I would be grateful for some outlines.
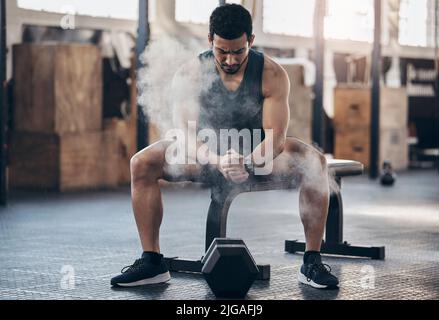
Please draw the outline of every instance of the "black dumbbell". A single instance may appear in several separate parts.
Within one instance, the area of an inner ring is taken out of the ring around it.
[[[223,298],[244,298],[258,275],[259,271],[255,262],[243,240],[239,239],[215,238],[202,260],[202,272],[209,286],[216,297]]]

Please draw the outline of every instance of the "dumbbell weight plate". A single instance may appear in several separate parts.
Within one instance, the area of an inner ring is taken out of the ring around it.
[[[247,247],[243,244],[221,244],[215,243],[213,247],[206,256],[202,271],[209,286],[217,297],[230,298],[244,298],[258,275],[259,271]]]

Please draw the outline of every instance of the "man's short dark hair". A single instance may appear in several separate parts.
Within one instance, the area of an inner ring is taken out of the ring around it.
[[[252,22],[252,18],[248,10],[242,6],[237,4],[227,4],[216,8],[213,12],[210,18],[210,36],[213,38],[215,34],[225,39],[229,40],[233,40],[241,37],[245,33],[249,40],[252,35],[253,29]]]

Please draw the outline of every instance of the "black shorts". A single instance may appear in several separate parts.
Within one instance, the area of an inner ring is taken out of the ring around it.
[[[220,171],[215,167],[209,164],[207,165],[203,165],[202,168],[199,178],[199,183],[200,182],[211,185],[216,185],[220,183],[223,183],[227,181]],[[271,175],[251,175],[249,178],[248,182],[267,182],[273,180],[273,176]]]

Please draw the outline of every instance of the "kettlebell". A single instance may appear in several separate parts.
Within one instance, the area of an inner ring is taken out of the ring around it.
[[[386,186],[393,186],[396,180],[396,174],[393,170],[392,165],[390,161],[386,160],[387,161],[384,161],[381,173],[380,180],[381,185]]]

